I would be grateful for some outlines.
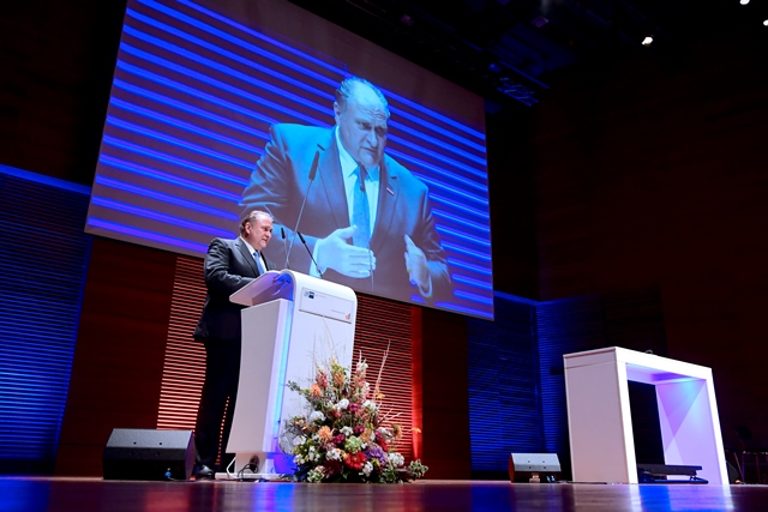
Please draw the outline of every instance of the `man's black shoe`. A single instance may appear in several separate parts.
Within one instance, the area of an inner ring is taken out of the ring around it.
[[[196,480],[209,479],[214,479],[215,475],[214,471],[208,466],[203,464],[196,467],[193,473]]]

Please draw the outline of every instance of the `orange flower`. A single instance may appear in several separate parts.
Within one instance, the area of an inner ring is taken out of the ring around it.
[[[323,393],[322,389],[321,388],[318,384],[314,383],[310,386],[310,388],[309,393],[311,397],[316,398],[322,397]]]
[[[332,377],[334,386],[339,387],[343,386],[345,382],[345,376],[344,369],[339,366],[333,368],[333,372]]]
[[[317,435],[321,442],[325,443],[329,443],[333,438],[333,434],[331,429],[327,426],[323,426],[318,430]]]

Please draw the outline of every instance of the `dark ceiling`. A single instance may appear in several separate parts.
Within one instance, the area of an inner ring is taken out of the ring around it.
[[[586,63],[609,65],[613,60],[643,53],[654,58],[679,54],[704,39],[748,32],[758,39],[768,40],[768,28],[761,25],[768,16],[768,1],[752,0],[748,6],[740,6],[738,0],[463,0],[450,1],[430,0],[292,0],[298,5],[489,98],[496,97],[529,105],[535,104],[560,73]],[[640,44],[646,35],[654,36],[654,43],[648,48]]]

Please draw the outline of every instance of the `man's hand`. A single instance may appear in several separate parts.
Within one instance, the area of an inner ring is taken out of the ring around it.
[[[420,248],[416,246],[412,239],[407,234],[404,235],[405,247],[406,249],[404,255],[406,269],[409,275],[410,284],[417,285],[421,294],[427,297],[431,295],[431,282],[427,263],[427,259],[424,253]]]
[[[376,261],[374,253],[366,248],[351,245],[351,239],[357,227],[351,226],[350,227],[337,229],[324,239],[318,239],[315,245],[317,264],[320,270],[324,272],[329,268],[343,275],[353,278],[369,278],[376,266]]]

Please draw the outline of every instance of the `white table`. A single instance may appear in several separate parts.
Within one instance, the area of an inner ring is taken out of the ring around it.
[[[628,385],[628,380],[655,385],[665,464],[703,466],[697,475],[716,485],[728,485],[728,479],[711,368],[617,347],[609,347],[564,355],[565,377],[573,482],[601,482],[638,483]]]

